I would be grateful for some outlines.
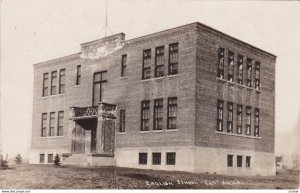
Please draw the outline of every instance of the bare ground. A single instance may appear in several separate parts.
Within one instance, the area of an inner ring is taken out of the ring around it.
[[[145,170],[126,168],[102,167],[88,167],[68,166],[54,167],[51,165],[34,165],[23,164],[11,166],[11,169],[5,170],[0,170],[0,189],[299,189],[299,171],[285,171],[279,172],[277,176],[270,176],[266,177],[260,176],[250,177],[228,176],[213,174],[196,174],[185,172],[178,172]]]

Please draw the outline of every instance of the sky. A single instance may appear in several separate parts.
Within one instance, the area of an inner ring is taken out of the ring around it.
[[[300,41],[300,1],[210,1],[188,0],[108,0],[108,20],[111,31],[115,34],[123,31],[126,35],[126,40],[197,21],[257,47],[277,55],[276,72],[276,145],[278,151],[282,151],[300,141]],[[32,121],[33,64],[52,59],[80,52],[80,44],[100,38],[104,36],[105,14],[105,0],[98,0],[2,0],[1,5],[1,127],[2,137],[1,141],[4,154],[8,153],[10,157],[20,153],[26,158],[30,147],[30,140]]]

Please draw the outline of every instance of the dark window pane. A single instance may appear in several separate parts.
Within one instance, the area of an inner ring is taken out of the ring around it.
[[[139,153],[139,164],[147,164],[147,153]]]
[[[176,161],[176,153],[172,152],[173,153],[167,153],[166,156],[166,164],[169,165],[175,165]]]
[[[218,78],[219,78],[223,79],[224,77],[224,48],[219,48],[218,51]]]
[[[155,165],[160,165],[161,163],[161,153],[152,153],[152,164]]]
[[[243,158],[242,160],[243,156],[238,155],[237,158],[237,167],[242,167],[242,166]]]
[[[150,128],[150,101],[148,100],[146,101],[142,101],[141,104],[141,131],[148,131]]]
[[[233,165],[233,155],[227,155],[227,167],[232,167]]]

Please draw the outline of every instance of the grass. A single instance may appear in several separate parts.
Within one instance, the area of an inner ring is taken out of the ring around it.
[[[260,176],[250,177],[228,176],[213,174],[196,174],[185,172],[178,172],[145,170],[126,168],[102,167],[88,167],[68,166],[54,167],[51,165],[37,165],[22,164],[11,166],[11,169],[5,170],[0,170],[0,189],[295,189],[299,188],[299,171],[289,171],[281,172],[276,176],[272,176],[264,177]]]

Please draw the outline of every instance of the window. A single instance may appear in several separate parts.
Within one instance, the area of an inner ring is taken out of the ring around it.
[[[44,163],[45,161],[45,154],[40,154],[40,158],[39,163]]]
[[[166,164],[169,165],[175,165],[176,161],[176,153],[174,152],[170,152],[166,153]]]
[[[168,112],[167,125],[167,129],[176,129],[177,127],[177,97],[172,97],[168,98]]]
[[[57,83],[57,71],[53,71],[51,74],[51,95],[55,95],[57,91],[57,85],[56,87]]]
[[[43,76],[43,92],[42,96],[48,96],[49,92],[48,94],[49,90],[48,92],[49,77],[49,73],[44,73]]]
[[[55,117],[55,112],[51,112],[50,115],[49,130],[49,136],[54,136],[54,131]]]
[[[217,103],[217,131],[223,131],[223,104],[224,102],[220,100],[218,100]]]
[[[120,112],[119,127],[119,132],[125,132],[125,118],[126,110],[125,109],[121,109]]]
[[[247,86],[251,87],[252,85],[252,60],[248,58],[247,61]]]
[[[155,99],[154,102],[154,125],[153,129],[156,130],[162,130],[163,126],[163,99]]]
[[[233,155],[227,155],[227,167],[232,167],[233,165]]]
[[[57,136],[62,136],[63,134],[64,117],[64,111],[60,111],[58,112],[58,116],[57,131]]]
[[[48,163],[53,163],[53,154],[48,154]]]
[[[243,159],[242,160],[243,156],[239,155],[237,157],[237,167],[242,167],[242,163]]]
[[[238,74],[237,81],[239,84],[243,84],[243,57],[242,55],[238,55],[238,67],[237,65],[238,69]]]
[[[228,120],[227,125],[227,131],[228,133],[232,133],[233,131],[233,103],[228,102],[227,105]]]
[[[161,47],[157,47],[156,49],[155,66],[155,77],[159,77],[164,76],[164,61],[165,63],[164,58],[164,46],[159,46]]]
[[[255,120],[254,124],[255,128],[254,132],[254,136],[258,137],[259,135],[259,125],[260,119],[259,115],[260,117],[259,113],[259,109],[255,109]]]
[[[93,88],[93,106],[97,106],[99,102],[102,102],[104,88],[107,81],[107,71],[100,71],[102,72],[98,72],[94,73]]]
[[[251,135],[251,107],[247,106],[246,109],[246,135]]]
[[[127,55],[125,54],[126,55],[122,55],[121,68],[121,77],[127,76],[127,69],[126,71],[127,63]]]
[[[224,48],[219,48],[218,51],[218,78],[219,78],[223,79],[224,77]]]
[[[81,65],[77,65],[76,81],[76,85],[80,85],[81,83]]]
[[[151,49],[146,49],[148,50],[144,50],[143,53],[143,66],[142,79],[147,79],[151,78]]]
[[[161,153],[152,153],[152,164],[155,165],[160,165],[161,163]]]
[[[47,128],[46,124],[47,126],[47,113],[43,113],[42,116],[41,132],[41,137],[46,137],[46,132]]]
[[[61,94],[65,93],[65,69],[61,69],[60,71],[59,78],[59,94]]]
[[[234,53],[230,51],[228,53],[228,81],[229,81],[233,82],[234,76]]]
[[[169,47],[169,75],[178,74],[178,43],[173,43],[175,44],[170,44]]]
[[[243,113],[242,109],[243,111],[243,106],[241,105],[237,105],[237,133],[240,134],[242,133],[242,111]]]
[[[147,153],[139,153],[139,164],[146,165],[147,163]]]
[[[246,166],[247,168],[251,167],[251,157],[250,156],[246,156]]]
[[[150,100],[146,100],[148,101],[142,101],[141,104],[141,131],[149,131],[150,125]]]
[[[256,61],[255,64],[255,89],[260,89],[260,62]]]

